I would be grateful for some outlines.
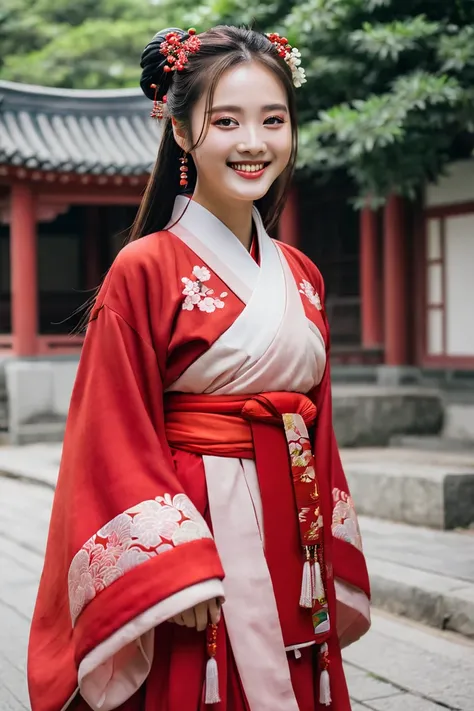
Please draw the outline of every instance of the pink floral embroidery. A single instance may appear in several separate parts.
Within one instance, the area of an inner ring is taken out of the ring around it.
[[[333,499],[334,505],[332,519],[332,530],[333,536],[349,543],[356,547],[358,550],[362,551],[362,541],[356,512],[353,501],[349,494],[337,488],[333,488]]]
[[[299,292],[305,295],[309,300],[318,310],[322,310],[322,306],[319,294],[315,290],[311,283],[306,280],[301,280]]]
[[[143,502],[119,515],[110,521],[88,540],[74,557],[69,568],[68,583],[70,610],[73,626],[84,608],[96,595],[130,570],[158,555],[175,547],[188,542],[212,537],[207,524],[187,496],[179,493],[172,498],[168,493],[161,497]]]
[[[195,281],[184,276],[181,280],[184,285],[182,292],[185,297],[182,306],[183,310],[192,311],[196,306],[203,312],[211,313],[218,309],[224,308],[225,304],[222,300],[228,296],[227,292],[222,292],[219,297],[213,297],[214,291],[203,284],[204,282],[209,281],[211,276],[210,270],[205,267],[195,266],[192,271]]]
[[[304,483],[309,483],[315,479],[315,472],[313,464],[313,456],[311,448],[311,444],[307,436],[306,426],[303,432],[301,427],[298,427],[297,419],[300,416],[286,413],[283,417],[286,435],[291,461],[291,466],[297,469],[300,481]]]
[[[319,506],[319,498],[314,465],[314,458],[307,429],[303,419],[299,414],[285,413],[282,417],[289,451],[292,474],[295,484],[295,490],[304,492],[304,499],[308,500],[307,487],[311,487],[311,493],[309,499],[314,502],[312,506],[298,506],[298,512],[299,523],[304,533],[304,538],[309,545],[314,545],[319,541],[323,524]]]

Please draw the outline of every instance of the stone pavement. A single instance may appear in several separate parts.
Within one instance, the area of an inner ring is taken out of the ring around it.
[[[371,582],[373,603],[378,607],[440,629],[450,630],[474,638],[474,531],[438,531],[360,516],[360,523]]]
[[[6,446],[0,447],[0,474],[27,481],[31,481],[54,489],[55,487],[60,463],[62,444],[56,443],[45,443],[25,446]]]
[[[56,445],[36,445],[18,450],[11,448],[0,448],[0,470],[9,473],[0,477],[0,711],[23,711],[29,708],[25,677],[25,660],[29,626],[42,564],[54,484],[61,448]],[[355,711],[369,710],[374,711],[474,711],[474,642],[458,635],[434,630],[379,612],[374,612],[373,628],[365,638],[344,652],[347,677]],[[441,538],[431,558],[429,543],[431,531],[422,532],[411,547],[409,539],[398,536],[394,543],[394,532],[389,523],[363,520],[369,560],[397,566],[399,561],[408,562],[414,572],[434,571],[448,583],[453,575],[458,575],[463,564],[463,551],[456,548],[461,539],[474,547],[474,537],[463,534],[438,532],[439,536],[455,536],[443,552]],[[461,584],[473,581],[472,557],[465,567]],[[389,527],[380,533],[377,522]],[[406,565],[401,572],[406,575]]]

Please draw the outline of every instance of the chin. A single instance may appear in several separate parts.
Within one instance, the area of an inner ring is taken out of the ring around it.
[[[271,187],[272,183],[258,186],[250,183],[247,188],[243,187],[235,188],[229,190],[229,194],[235,199],[249,201],[254,202],[264,197],[267,193]]]

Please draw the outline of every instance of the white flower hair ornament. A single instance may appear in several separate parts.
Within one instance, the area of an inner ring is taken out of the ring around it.
[[[279,55],[288,65],[292,73],[293,83],[297,89],[307,82],[305,70],[301,66],[301,53],[296,47],[292,47],[286,38],[281,36],[277,33],[269,33],[266,36],[275,47]]]

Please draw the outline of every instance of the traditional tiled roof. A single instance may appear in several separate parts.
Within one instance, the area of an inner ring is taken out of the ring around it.
[[[39,170],[84,174],[137,176],[149,173],[156,156],[160,133],[159,123],[149,118],[151,106],[150,101],[144,97],[140,89],[84,91],[33,86],[0,80],[0,164]]]

